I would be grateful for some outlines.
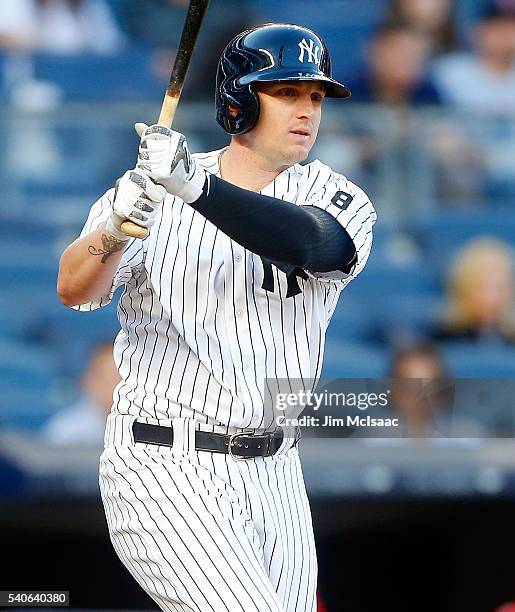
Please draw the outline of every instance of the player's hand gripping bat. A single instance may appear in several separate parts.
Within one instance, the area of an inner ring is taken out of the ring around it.
[[[170,128],[172,124],[182,90],[188,67],[201,25],[210,0],[190,0],[189,6],[178,49],[158,120],[158,124]],[[148,230],[126,219],[121,225],[121,230],[130,237],[145,238],[148,234]]]

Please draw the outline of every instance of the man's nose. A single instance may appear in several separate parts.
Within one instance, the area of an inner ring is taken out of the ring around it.
[[[313,114],[314,106],[313,100],[311,99],[311,95],[308,95],[299,97],[299,102],[298,106],[297,113],[299,117],[309,117]]]

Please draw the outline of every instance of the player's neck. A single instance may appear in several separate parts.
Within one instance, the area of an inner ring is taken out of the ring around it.
[[[272,182],[287,166],[279,168],[268,160],[250,148],[242,145],[233,138],[229,146],[222,154],[220,160],[220,167],[221,177],[225,180],[239,187],[256,192],[258,192]]]

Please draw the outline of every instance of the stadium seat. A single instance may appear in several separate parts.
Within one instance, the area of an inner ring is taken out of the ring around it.
[[[117,299],[116,296],[110,305],[91,312],[80,312],[64,307],[51,313],[42,313],[40,317],[33,320],[33,335],[37,337],[38,341],[52,350],[57,357],[59,370],[63,375],[75,377],[83,370],[85,357],[93,345],[100,341],[113,341],[119,330],[119,325],[116,315],[116,305]]]
[[[466,378],[484,378],[515,379],[515,352],[513,348],[502,345],[489,344],[485,343],[449,342],[442,345],[443,355],[453,377]]]
[[[0,396],[0,427],[11,427],[37,428],[55,411],[56,406],[51,399],[53,384],[58,378],[58,373],[55,355],[46,348],[16,341],[10,341],[2,340],[0,344],[0,382],[2,389]]]
[[[369,324],[370,333],[369,340],[382,344],[386,343],[391,346],[405,346],[411,343],[429,336],[439,321],[445,305],[443,298],[435,294],[403,294],[401,289],[399,292],[386,295],[380,304],[380,308],[371,313]]]
[[[46,386],[38,388],[8,387],[5,388],[0,398],[0,427],[8,429],[13,428],[37,431],[56,411],[59,407],[51,400],[51,387],[48,383]]]
[[[328,338],[326,345],[323,369],[321,379],[346,378],[377,378],[386,376],[388,364],[388,360],[386,351],[368,344],[339,341]]]
[[[438,287],[434,274],[427,266],[421,263],[416,265],[400,266],[386,263],[378,263],[371,260],[360,275],[357,282],[353,281],[347,290],[356,294],[360,293],[376,297],[379,307],[384,298],[393,293],[405,295],[433,295],[437,293]]]
[[[144,48],[134,46],[115,56],[85,55],[72,57],[40,54],[33,56],[34,78],[54,82],[61,88],[65,101],[79,101],[116,100],[157,100],[163,91],[164,81],[154,75],[151,52]]]
[[[492,214],[487,211],[474,213],[470,212],[441,211],[433,216],[417,220],[410,226],[417,243],[425,253],[425,260],[430,261],[435,270],[441,273],[445,271],[446,266],[457,250],[474,238],[489,236],[513,244],[515,233],[515,214],[511,211],[506,211],[502,214]]]
[[[342,296],[332,317],[327,333],[327,338],[343,342],[365,342],[370,338],[372,331],[371,320],[366,308],[362,304],[361,308],[354,300],[347,300]]]

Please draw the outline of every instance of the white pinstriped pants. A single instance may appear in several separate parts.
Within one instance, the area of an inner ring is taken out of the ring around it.
[[[100,487],[112,543],[120,559],[143,589],[155,600],[162,610],[179,612],[316,612],[316,557],[310,511],[296,447],[281,449],[272,457],[236,461],[227,455],[178,449],[176,441],[173,448],[133,442],[126,431],[123,445],[107,432],[105,449],[100,460]]]

